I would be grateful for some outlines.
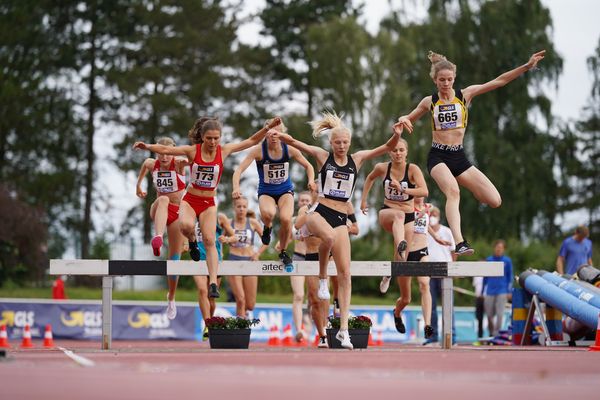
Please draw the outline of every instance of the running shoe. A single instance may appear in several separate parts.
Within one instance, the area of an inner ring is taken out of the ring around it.
[[[189,252],[190,256],[193,261],[200,261],[200,252],[198,248],[198,243],[195,241],[189,241]]]
[[[219,298],[220,296],[217,286],[215,283],[211,283],[209,286],[209,290],[208,297],[211,298]]]
[[[398,332],[403,334],[406,333],[406,328],[402,320],[402,317],[400,316],[396,317],[394,314],[394,318],[395,326]]]
[[[172,301],[168,299],[168,292],[167,295],[167,299],[168,303],[166,313],[168,319],[171,320],[175,319],[177,314],[177,310],[176,305],[174,300],[172,300]]]
[[[261,240],[264,245],[269,245],[271,240],[271,237],[272,227],[270,227],[264,226],[262,235],[261,236]]]
[[[339,330],[337,334],[336,335],[336,339],[340,341],[342,347],[347,349],[349,350],[353,350],[353,344],[351,343],[350,336],[347,330]]]
[[[402,240],[398,245],[397,250],[398,254],[400,257],[401,261],[406,261],[406,257],[405,253],[407,249],[407,242],[406,240]]]
[[[433,337],[433,336],[427,339],[423,342],[423,346],[432,345],[437,345],[439,340],[438,337]]]
[[[382,277],[379,287],[381,293],[384,294],[388,291],[390,285],[391,279],[391,277],[389,276],[386,276]]]
[[[334,317],[336,316],[340,316],[340,312],[339,301],[337,298],[334,298],[333,305],[333,311]]]
[[[209,332],[207,327],[205,326],[204,330],[203,331],[202,341],[207,341],[209,338]]]
[[[431,338],[434,334],[434,330],[432,326],[430,325],[425,325],[424,330],[424,335],[425,339],[427,339]]]
[[[330,299],[330,295],[328,287],[328,283],[327,279],[319,279],[319,281],[318,298],[324,300],[328,300]]]
[[[162,236],[158,235],[151,240],[151,245],[155,256],[158,257],[160,256],[161,248],[163,244],[163,240]]]
[[[474,254],[475,250],[470,246],[466,240],[464,240],[464,241],[457,244],[456,246],[455,253],[460,256],[461,255],[470,255]]]
[[[327,348],[329,347],[327,341],[327,337],[325,336],[320,336],[319,339],[317,347],[320,348]]]
[[[291,258],[285,250],[283,250],[279,253],[279,257],[281,261],[286,267],[291,266],[293,266],[293,262]]]

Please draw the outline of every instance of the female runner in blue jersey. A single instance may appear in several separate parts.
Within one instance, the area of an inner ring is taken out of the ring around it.
[[[279,257],[284,265],[292,265],[292,259],[285,250],[292,240],[292,220],[294,209],[294,187],[290,178],[290,159],[295,159],[306,171],[308,179],[308,188],[313,191],[316,187],[314,181],[314,168],[297,149],[289,147],[273,136],[263,140],[261,144],[254,146],[233,174],[232,195],[233,199],[239,199],[242,195],[240,188],[240,176],[254,160],[256,163],[259,177],[258,194],[260,215],[264,226],[261,240],[264,245],[269,245],[271,237],[272,222],[278,208],[279,210],[280,225],[279,236]],[[282,123],[274,128],[284,133],[288,130]],[[273,121],[267,120],[265,127]]]
[[[427,163],[428,171],[446,197],[445,209],[448,222],[456,243],[456,255],[467,255],[475,253],[462,235],[460,213],[459,209],[460,195],[459,185],[466,188],[482,203],[494,208],[501,206],[501,196],[491,181],[478,169],[471,164],[466,157],[463,147],[463,141],[468,119],[468,109],[473,98],[479,95],[502,87],[536,66],[538,62],[544,58],[545,49],[532,55],[528,62],[486,83],[469,86],[461,90],[454,90],[453,86],[456,75],[456,66],[442,55],[430,52],[428,56],[432,64],[430,75],[438,90],[430,96],[423,98],[416,108],[407,115],[401,116],[395,126],[405,128],[412,133],[413,123],[429,111],[431,115],[433,128],[433,140]]]
[[[306,144],[287,134],[271,129],[267,134],[315,158],[319,169],[319,202],[312,207],[305,224],[310,232],[322,240],[319,250],[319,258],[320,270],[325,272],[331,250],[336,267],[339,287],[340,329],[336,337],[344,348],[353,349],[348,330],[348,322],[351,294],[351,283],[350,264],[351,258],[349,234],[347,224],[347,203],[351,198],[359,169],[365,161],[382,155],[396,147],[402,131],[402,126],[395,127],[393,136],[386,143],[374,149],[360,151],[348,155],[351,142],[351,132],[335,113],[324,113],[322,119],[311,122],[314,138],[328,133],[331,147],[331,152],[319,147]],[[320,280],[319,295],[326,291],[329,297],[326,278]]]

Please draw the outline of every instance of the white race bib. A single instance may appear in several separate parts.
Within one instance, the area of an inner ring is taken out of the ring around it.
[[[409,195],[401,192],[397,189],[391,186],[391,181],[386,179],[384,183],[385,198],[392,201],[406,201],[409,199]],[[407,182],[402,181],[400,184],[403,190],[407,190],[408,186]]]
[[[159,170],[153,172],[153,182],[157,192],[162,193],[169,193],[176,192],[178,187],[177,182],[177,175],[176,171],[157,171]]]
[[[289,175],[289,162],[283,163],[263,164],[263,172],[264,182],[268,184],[281,184],[287,180]]]
[[[415,218],[414,225],[414,232],[419,234],[423,234],[427,233],[428,228],[429,216],[425,211],[419,218]],[[415,217],[418,214],[415,210]]]
[[[326,173],[325,183],[323,189],[323,194],[326,196],[330,196],[343,199],[348,199],[351,197],[355,176],[354,174],[339,171],[327,170]]]
[[[202,189],[213,189],[217,187],[220,169],[220,165],[199,165],[194,163],[192,167],[192,171],[191,178],[193,184],[198,187]]]

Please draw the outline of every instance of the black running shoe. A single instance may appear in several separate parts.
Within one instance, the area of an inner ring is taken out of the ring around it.
[[[464,241],[457,244],[456,246],[455,253],[458,255],[470,255],[474,254],[475,250],[470,246],[466,240],[464,240]]]
[[[395,326],[398,332],[403,334],[406,333],[406,328],[402,320],[401,316],[397,317],[394,314],[394,318]]]
[[[286,266],[288,266],[293,265],[293,262],[291,258],[285,250],[283,250],[279,253],[279,257],[282,263]]]
[[[271,237],[272,227],[270,227],[264,226],[262,235],[261,236],[261,240],[264,245],[269,245],[271,240]]]
[[[220,296],[217,286],[215,283],[213,283],[209,285],[209,290],[208,297],[211,298],[219,298]]]
[[[397,250],[398,254],[401,258],[402,260],[406,260],[406,258],[404,254],[403,254],[407,249],[407,242],[406,240],[402,240],[398,245]]]
[[[198,248],[198,243],[195,241],[189,241],[189,253],[192,260],[196,261],[200,261],[200,252]]]
[[[430,325],[425,325],[424,330],[424,335],[425,339],[428,339],[432,337],[434,333],[433,327]]]

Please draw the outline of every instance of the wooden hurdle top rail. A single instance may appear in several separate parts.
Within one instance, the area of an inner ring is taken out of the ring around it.
[[[50,275],[83,275],[106,276],[141,275],[208,275],[208,270],[205,262],[170,260],[166,261],[114,260],[50,260]],[[351,276],[417,276],[450,277],[503,276],[504,266],[502,262],[474,262],[468,261],[446,262],[400,262],[378,261],[351,261]],[[238,275],[245,276],[318,276],[318,261],[302,261],[294,262],[292,267],[286,268],[280,261],[222,261],[219,266],[218,273],[224,276]],[[333,277],[337,274],[334,262],[330,262],[328,266],[328,275]]]

